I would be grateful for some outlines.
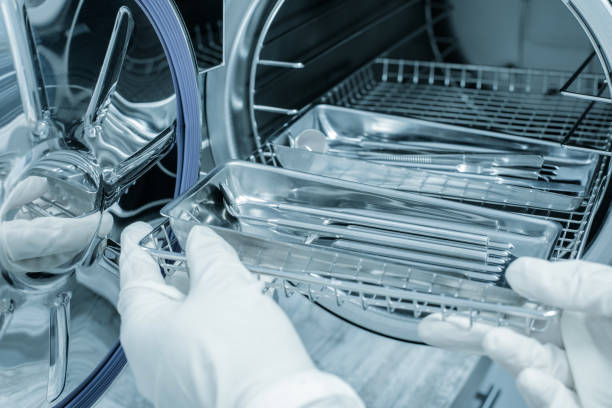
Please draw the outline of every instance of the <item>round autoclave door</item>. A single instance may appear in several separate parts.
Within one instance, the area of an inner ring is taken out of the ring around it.
[[[178,163],[177,193],[194,181],[198,171],[200,126],[195,59],[177,11],[167,2],[111,1],[35,1],[8,0],[0,2],[2,17],[0,30],[0,180],[2,249],[0,259],[0,405],[30,407],[93,404],[126,362],[118,342],[119,318],[114,306],[118,289],[117,258],[119,248],[105,245],[112,226],[107,215],[102,216],[134,183],[173,148],[177,148]],[[159,26],[160,13],[166,17],[166,25]],[[180,79],[175,73],[179,62],[183,75]]]

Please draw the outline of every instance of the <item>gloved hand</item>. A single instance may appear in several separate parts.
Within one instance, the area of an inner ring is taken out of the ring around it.
[[[100,212],[83,217],[76,218],[54,217],[39,217],[31,220],[22,219],[0,222],[0,261],[5,268],[13,272],[51,272],[69,261],[89,246],[96,232],[102,237],[108,234],[112,228],[113,220],[111,215],[106,213],[101,217]],[[49,191],[47,179],[42,177],[33,176],[27,178],[18,184],[11,192],[3,204],[0,213],[0,217],[4,217],[7,212],[32,202],[41,197]]]
[[[121,340],[141,393],[158,407],[344,407],[364,406],[349,385],[334,376],[317,371],[286,315],[268,296],[262,294],[262,285],[240,262],[233,248],[207,227],[194,227],[187,240],[186,249],[190,285],[187,295],[165,282],[156,263],[137,243],[152,229],[141,221],[126,228],[121,237],[122,251],[120,260],[121,289],[118,309],[122,317]]]
[[[608,407],[612,405],[612,267],[583,261],[552,262],[531,258],[520,258],[509,266],[506,277],[512,288],[522,296],[541,303],[559,307],[563,309],[560,325],[556,325],[538,341],[507,328],[496,328],[477,322],[470,330],[468,320],[457,316],[442,320],[440,314],[433,314],[424,319],[419,326],[419,336],[427,343],[448,349],[484,353],[516,376],[518,388],[530,408],[585,408]]]

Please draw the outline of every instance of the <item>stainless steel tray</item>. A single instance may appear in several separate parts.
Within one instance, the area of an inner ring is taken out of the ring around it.
[[[395,191],[273,167],[243,162],[232,162],[218,168],[202,180],[181,198],[165,207],[161,213],[170,218],[173,229],[182,245],[193,225],[206,224],[252,234],[273,241],[307,245],[374,256],[434,272],[491,281],[501,281],[506,266],[516,257],[523,256],[548,257],[561,229],[557,223],[415,194]]]
[[[232,162],[216,169],[181,197],[162,209],[162,214],[169,219],[141,240],[141,246],[157,260],[166,275],[188,270],[183,248],[191,228],[197,225],[209,226],[235,248],[241,260],[250,271],[262,277],[264,290],[274,289],[284,296],[299,294],[326,307],[340,308],[350,313],[359,310],[374,317],[388,331],[406,339],[413,328],[412,323],[430,313],[439,312],[446,316],[460,314],[471,320],[513,327],[529,332],[545,330],[559,315],[559,310],[525,300],[503,284],[503,272],[508,262],[521,255],[548,257],[561,228],[555,223],[425,196],[394,191],[247,162]],[[422,256],[418,260],[406,259],[416,255]],[[322,239],[325,234],[335,236]]]
[[[589,194],[592,180],[600,159],[596,153],[567,148],[558,144],[542,144],[538,141],[518,140],[509,140],[493,132],[486,132],[454,125],[327,105],[316,105],[271,139],[271,143],[288,146],[303,130],[316,129],[325,134],[331,146],[349,140],[353,151],[363,150],[387,153],[389,157],[400,154],[461,153],[507,153],[519,155],[541,155],[545,162],[538,180],[530,180],[514,177],[484,176],[475,178],[481,180],[568,194],[584,197]],[[386,160],[386,164],[394,164],[392,160]]]
[[[466,199],[501,205],[527,206],[533,208],[563,211],[573,211],[581,205],[584,197],[562,194],[527,186],[523,187],[505,183],[502,178],[486,179],[477,179],[422,170],[381,164],[369,161],[335,156],[279,145],[271,145],[270,149],[281,167],[288,169],[331,177],[349,181],[398,190],[451,198]],[[533,184],[545,185],[549,182],[539,181]],[[572,188],[582,188],[572,184]]]

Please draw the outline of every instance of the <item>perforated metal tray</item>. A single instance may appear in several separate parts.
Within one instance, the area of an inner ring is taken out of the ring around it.
[[[243,263],[254,273],[272,278],[266,284],[268,288],[281,289],[284,294],[300,293],[317,302],[332,302],[338,307],[357,305],[367,312],[376,314],[375,319],[388,320],[401,327],[427,313],[462,314],[473,320],[484,320],[498,324],[519,327],[528,331],[544,329],[558,314],[556,309],[534,304],[520,297],[506,287],[491,285],[478,278],[483,275],[501,277],[502,267],[498,273],[462,269],[460,265],[444,269],[425,262],[408,262],[350,248],[316,243],[321,237],[313,232],[304,235],[288,230],[280,220],[311,223],[325,226],[333,223],[318,223],[310,218],[313,214],[292,212],[292,217],[279,215],[275,218],[270,213],[289,209],[275,204],[275,200],[283,200],[286,206],[303,206],[306,202],[327,204],[339,210],[332,216],[355,215],[351,205],[360,211],[360,227],[379,226],[368,231],[382,232],[381,226],[368,223],[385,222],[390,233],[393,229],[417,240],[429,237],[432,243],[437,237],[455,233],[455,238],[445,240],[447,246],[465,250],[464,239],[481,239],[481,253],[492,256],[496,251],[493,247],[505,238],[516,238],[509,248],[519,254],[538,245],[543,252],[533,255],[547,257],[560,227],[553,223],[432,198],[380,189],[312,175],[243,162],[233,162],[219,168],[202,180],[181,198],[166,206],[161,213],[170,219],[146,237],[140,244],[158,260],[166,274],[187,269],[181,248],[194,225],[208,225],[236,248]],[[463,225],[463,230],[437,229],[425,224],[427,220],[444,225]],[[496,268],[501,265],[483,261],[479,266]],[[421,228],[421,235],[408,233],[412,227]],[[269,208],[248,205],[263,202],[271,204]],[[395,211],[394,220],[386,216],[385,209]],[[424,221],[411,224],[405,221],[412,212],[413,220]],[[245,206],[235,215],[232,205]],[[454,215],[470,218],[470,222],[463,222]],[[369,214],[377,214],[378,220],[367,219]],[[537,243],[548,242],[546,249]],[[472,242],[470,249],[479,247]],[[314,207],[300,207],[309,211]]]

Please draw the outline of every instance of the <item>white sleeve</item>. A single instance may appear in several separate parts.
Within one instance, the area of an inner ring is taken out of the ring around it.
[[[351,386],[336,376],[314,369],[292,375],[265,388],[244,397],[238,406],[246,408],[333,408],[360,408],[366,406]]]

